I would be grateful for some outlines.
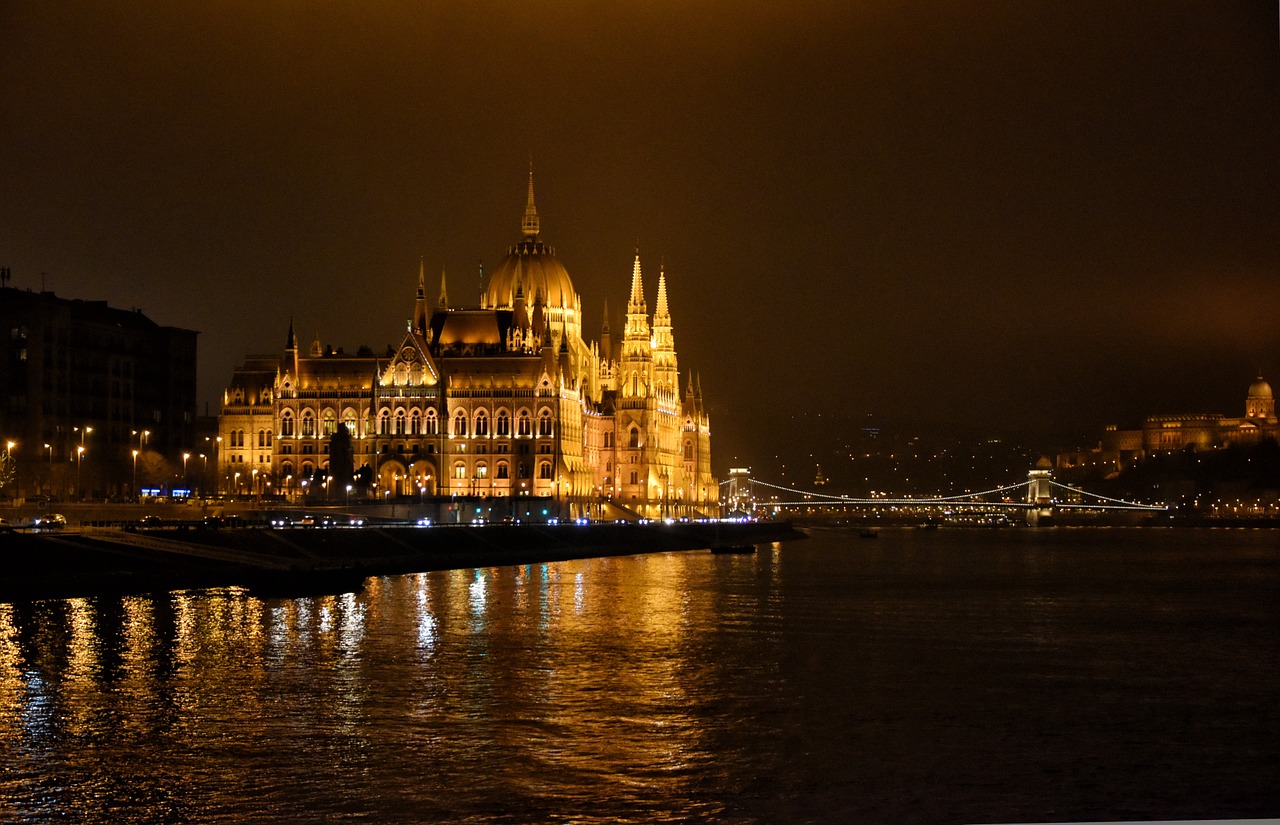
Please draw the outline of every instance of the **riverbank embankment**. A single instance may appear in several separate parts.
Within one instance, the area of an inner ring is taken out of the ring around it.
[[[475,526],[253,527],[226,529],[166,526],[150,529],[89,528],[40,531],[17,531],[0,535],[0,602],[234,585],[282,593],[354,590],[366,576],[411,573],[435,570],[529,564],[583,558],[744,546],[805,538],[804,534],[784,522],[653,522],[647,523],[511,524]]]

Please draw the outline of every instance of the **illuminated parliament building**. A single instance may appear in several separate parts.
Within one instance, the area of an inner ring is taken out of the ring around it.
[[[467,498],[485,502],[488,514],[531,514],[538,506],[561,517],[647,517],[715,515],[718,487],[711,471],[709,423],[698,382],[680,377],[664,273],[659,274],[654,314],[646,307],[638,252],[633,265],[624,330],[615,337],[606,317],[597,342],[584,338],[581,298],[552,247],[541,239],[531,173],[519,240],[482,282],[478,304],[454,304],[442,275],[439,296],[429,301],[421,264],[411,318],[398,345],[381,358],[364,349],[354,357],[314,343],[301,349],[291,323],[283,353],[248,357],[225,390],[219,421],[219,474],[224,490],[301,497],[366,495],[381,501]],[[349,455],[355,474],[348,482],[341,467]],[[342,458],[331,467],[331,444]]]

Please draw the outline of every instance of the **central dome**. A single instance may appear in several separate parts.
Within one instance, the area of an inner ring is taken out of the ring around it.
[[[1269,399],[1273,398],[1273,392],[1271,386],[1260,375],[1255,382],[1250,385],[1248,392],[1248,398]]]
[[[487,306],[491,308],[513,308],[518,284],[522,287],[525,304],[531,308],[540,292],[545,306],[568,309],[575,307],[575,292],[568,272],[555,256],[554,249],[533,238],[527,237],[515,246],[489,276],[485,293]]]
[[[485,292],[485,307],[507,310],[514,307],[518,287],[520,287],[526,305],[532,308],[539,293],[546,308],[573,309],[576,304],[576,297],[571,280],[563,265],[557,260],[554,249],[538,240],[540,224],[534,201],[532,164],[529,173],[527,200],[521,226],[523,238],[490,275]]]

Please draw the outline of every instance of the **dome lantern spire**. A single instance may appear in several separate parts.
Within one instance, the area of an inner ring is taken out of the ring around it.
[[[540,230],[540,223],[535,206],[533,180],[533,166],[532,161],[530,157],[527,201],[522,222],[522,232],[526,239],[535,239]]]

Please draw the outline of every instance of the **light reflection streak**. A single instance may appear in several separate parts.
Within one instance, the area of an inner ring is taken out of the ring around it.
[[[415,615],[417,623],[417,640],[419,650],[429,654],[434,652],[438,641],[438,622],[432,610],[430,594],[426,585],[426,577],[423,575],[418,577],[416,592],[417,609]]]
[[[365,631],[366,605],[358,599],[356,593],[346,593],[341,596],[341,609],[339,613],[339,648],[345,659],[351,659],[357,657],[365,637]]]
[[[487,583],[484,569],[476,568],[474,572],[474,578],[468,589],[469,597],[468,601],[473,625],[477,627],[482,626],[487,599]]]
[[[13,606],[8,604],[0,604],[0,730],[4,730],[3,739],[9,739],[12,732],[12,725],[22,714],[26,687],[23,681],[21,652],[17,640],[17,631],[13,622]]]
[[[94,612],[88,601],[82,598],[68,600],[70,638],[68,642],[68,677],[75,682],[86,682],[91,681],[98,666],[99,646],[95,625]]]

